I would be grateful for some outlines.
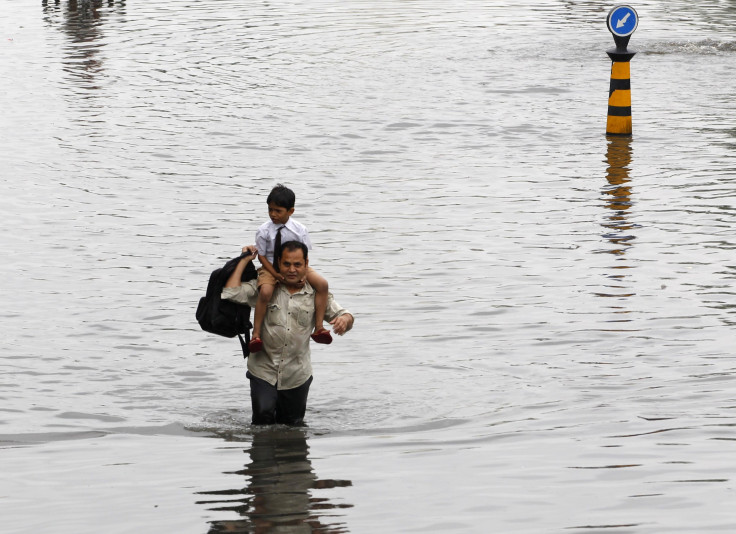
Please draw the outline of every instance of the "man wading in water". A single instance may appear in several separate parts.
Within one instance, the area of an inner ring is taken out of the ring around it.
[[[295,241],[290,241],[282,244],[279,269],[285,280],[276,286],[268,306],[261,334],[263,349],[250,355],[248,359],[248,371],[246,375],[250,382],[253,424],[269,424],[278,423],[290,425],[302,425],[305,414],[308,392],[313,378],[310,353],[310,335],[313,331],[315,307],[314,301],[315,291],[306,280],[308,265],[308,250],[305,244]],[[258,298],[258,292],[255,281],[241,283],[241,276],[246,264],[253,259],[254,247],[244,247],[242,252],[251,254],[242,258],[223,289],[221,298],[254,306]],[[333,327],[333,332],[341,336],[352,328],[354,321],[352,314],[339,306],[330,293],[324,316]]]

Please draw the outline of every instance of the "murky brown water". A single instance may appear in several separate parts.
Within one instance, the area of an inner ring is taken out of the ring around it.
[[[631,63],[634,137],[609,139],[604,136],[612,40],[604,24],[611,5],[603,2],[357,1],[274,2],[192,1],[58,3],[24,0],[0,5],[0,139],[2,340],[0,390],[0,508],[4,532],[542,532],[693,533],[734,531],[734,351],[734,194],[736,190],[735,5],[726,1],[637,3],[641,22],[629,45],[640,51]],[[248,392],[237,342],[204,334],[192,316],[210,271],[250,241],[265,215],[265,196],[276,181],[296,189],[298,218],[309,226],[315,245],[313,263],[329,280],[337,299],[357,315],[356,329],[329,347],[314,347],[315,376],[305,430],[250,429]]]

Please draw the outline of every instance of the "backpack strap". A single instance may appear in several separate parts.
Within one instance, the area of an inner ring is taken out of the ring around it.
[[[248,345],[245,340],[242,334],[237,334],[237,335],[240,342],[243,353],[244,360],[245,359],[247,359],[250,353],[249,350]]]
[[[240,342],[243,355],[244,359],[247,359],[250,354],[248,346],[248,342],[250,341],[250,331],[251,326],[249,318],[250,318],[250,307],[247,307],[248,313],[245,317],[243,314],[243,309],[239,306],[237,310],[236,319],[237,323],[244,326],[245,330],[245,339],[242,333],[237,333],[238,338]]]

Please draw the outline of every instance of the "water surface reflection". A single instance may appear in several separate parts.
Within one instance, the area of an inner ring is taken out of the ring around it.
[[[298,428],[275,427],[255,429],[250,448],[246,450],[250,457],[250,462],[244,469],[233,472],[247,478],[247,484],[244,488],[204,491],[197,494],[212,496],[213,500],[199,501],[213,511],[232,511],[241,515],[243,519],[212,521],[208,533],[322,532],[327,533],[339,533],[348,531],[345,525],[334,512],[339,508],[348,508],[353,505],[333,503],[329,498],[313,495],[314,490],[351,486],[351,481],[345,480],[318,479],[312,468],[306,430]]]
[[[625,254],[632,247],[635,236],[631,231],[637,226],[630,221],[630,209],[633,203],[631,197],[632,191],[630,183],[629,169],[632,159],[631,137],[623,136],[608,136],[607,143],[606,161],[607,165],[606,178],[607,183],[602,190],[602,195],[605,200],[605,207],[611,211],[604,218],[602,225],[604,229],[603,237],[612,245],[610,249],[599,251],[617,256],[616,263],[613,267],[614,273],[608,275],[613,282],[610,287],[613,291],[597,294],[606,297],[628,297],[634,294],[623,285],[626,274],[625,270],[632,267],[625,262]]]
[[[63,47],[63,69],[77,85],[85,89],[99,89],[100,85],[97,79],[104,71],[103,58],[101,52],[104,45],[102,29],[102,23],[106,12],[116,7],[115,0],[91,0],[87,1],[69,0],[66,5],[66,9],[62,8],[61,4],[58,0],[51,5],[48,1],[42,2],[45,23],[52,25],[57,25],[68,38],[68,44]],[[125,2],[117,1],[117,9],[119,13],[123,13]]]

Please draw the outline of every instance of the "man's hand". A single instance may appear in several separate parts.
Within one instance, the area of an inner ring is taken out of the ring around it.
[[[346,313],[330,321],[330,323],[333,327],[333,332],[338,335],[342,336],[343,335],[352,328],[354,320],[353,316]]]
[[[241,284],[241,280],[243,272],[249,261],[252,261],[253,255],[257,253],[256,246],[246,246],[241,249],[242,254],[247,254],[247,256],[242,257],[226,282],[224,287],[231,288],[239,287]]]

